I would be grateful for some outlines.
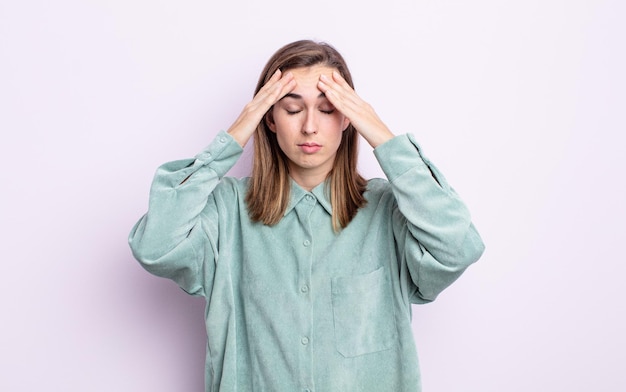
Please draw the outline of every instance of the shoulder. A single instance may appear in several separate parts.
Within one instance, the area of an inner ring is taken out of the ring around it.
[[[381,178],[372,178],[367,181],[367,187],[366,191],[369,192],[374,192],[384,190],[389,188],[389,181],[385,179]]]
[[[239,198],[245,198],[249,182],[249,178],[247,177],[238,179],[240,178],[230,177],[227,176],[222,178],[216,187],[213,193],[217,198],[233,200]]]
[[[388,202],[394,199],[392,191],[391,186],[388,180],[381,178],[373,178],[368,181],[367,187],[364,195],[368,202],[369,203],[379,204],[382,202]]]
[[[218,215],[225,221],[238,221],[237,217],[243,214],[247,215],[247,204],[245,200],[248,187],[248,179],[244,178],[240,179],[232,177],[223,177],[212,192],[210,196],[209,208],[215,208]]]

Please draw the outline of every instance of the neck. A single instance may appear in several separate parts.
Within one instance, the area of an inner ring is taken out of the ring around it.
[[[327,171],[313,172],[303,172],[290,172],[289,174],[292,179],[301,187],[306,190],[310,192],[314,188],[326,180],[328,173]]]

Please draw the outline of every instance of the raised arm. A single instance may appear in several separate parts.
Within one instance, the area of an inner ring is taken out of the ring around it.
[[[150,191],[148,211],[133,228],[129,237],[129,243],[135,257],[146,270],[158,276],[172,279],[190,294],[204,295],[202,272],[212,274],[214,257],[217,253],[218,226],[217,212],[212,193],[224,175],[235,163],[243,150],[239,144],[226,133],[221,132],[207,148],[193,159],[170,162],[163,165],[157,169]]]
[[[433,301],[437,295],[456,280],[468,266],[478,260],[484,250],[484,245],[471,220],[470,212],[464,203],[445,178],[431,162],[423,156],[412,134],[398,136],[376,148],[374,152],[390,183],[397,205],[393,213],[394,230],[400,261],[409,271],[417,290],[411,301],[420,303]]]
[[[227,131],[242,147],[245,146],[260,122],[269,109],[284,96],[294,89],[296,83],[292,74],[288,72],[283,76],[279,69],[274,74],[268,81],[259,91],[251,102],[246,105],[238,118]]]
[[[333,72],[332,79],[322,75],[317,85],[335,107],[347,117],[358,132],[375,148],[374,152],[390,183],[397,205],[393,212],[394,232],[401,265],[408,269],[417,291],[411,300],[415,302],[429,302],[461,275],[466,268],[480,257],[484,249],[484,245],[472,222],[468,209],[440,172],[422,154],[412,135],[394,136],[368,103],[361,99],[338,72]]]
[[[332,80],[325,75],[321,75],[318,87],[335,107],[348,118],[354,127],[367,141],[374,148],[394,137],[394,135],[382,121],[371,106],[357,95],[356,93],[337,71],[333,71]]]
[[[213,192],[225,174],[236,162],[244,146],[269,108],[296,86],[291,73],[283,75],[278,70],[244,109],[240,115],[226,133],[221,132],[208,147],[193,159],[167,163],[158,169],[151,186],[148,212],[134,226],[129,237],[129,243],[134,255],[147,270],[156,275],[173,279],[188,293],[201,295],[208,289],[202,286],[207,274],[211,274],[214,267],[214,260],[217,255],[218,228],[218,213],[213,197]]]

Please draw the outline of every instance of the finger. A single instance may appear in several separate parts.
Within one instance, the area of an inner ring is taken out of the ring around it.
[[[351,86],[348,83],[337,70],[333,70],[332,75],[332,79],[337,83],[343,87],[348,89],[353,90]]]
[[[291,72],[287,72],[279,81],[281,85],[281,87],[277,100],[279,100],[294,89],[296,85],[296,81],[294,76]]]
[[[321,77],[317,87],[323,92],[324,92],[327,98],[340,112],[348,117],[351,118],[362,104],[362,101],[351,88],[348,84],[346,88],[339,85],[339,84],[327,77]]]
[[[278,80],[281,78],[282,72],[280,69],[277,69],[268,80],[266,83],[266,84],[277,81]]]
[[[320,75],[320,80],[333,89],[346,94],[353,94],[354,90],[337,71],[333,71],[331,78],[326,75]]]
[[[293,75],[289,72],[283,75],[282,76],[279,69],[258,92],[251,103],[254,106],[262,107],[265,111],[285,95],[295,88],[295,81]]]
[[[267,97],[266,102],[270,104],[270,106],[274,104],[281,99],[295,88],[296,84],[295,78],[291,72],[287,72],[286,74],[277,81],[275,83],[270,89],[269,93]]]
[[[349,115],[346,111],[346,99],[341,92],[329,84],[321,80],[318,83],[318,89],[324,93],[326,97],[335,108],[345,115]]]
[[[331,93],[335,93],[340,99],[358,104],[361,100],[349,84],[342,78],[338,72],[334,71],[332,79],[325,75],[321,75],[320,81],[327,86]]]
[[[282,72],[278,68],[274,73],[261,88],[257,93],[256,95],[259,96],[264,96],[268,91],[272,90],[272,88],[282,77]]]

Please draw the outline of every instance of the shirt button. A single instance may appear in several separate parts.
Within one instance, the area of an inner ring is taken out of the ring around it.
[[[311,392],[311,389],[307,388],[302,391],[304,392]]]
[[[222,137],[218,140],[222,143],[224,143],[228,140],[224,137]]]
[[[313,199],[315,198],[311,195],[306,195],[306,200],[311,201],[315,200]]]
[[[303,244],[305,247],[311,246],[310,245],[311,243],[308,239],[304,241]]]
[[[309,343],[309,339],[307,337],[303,337],[301,340],[302,345],[307,345]]]
[[[211,153],[207,152],[205,152],[200,154],[196,157],[201,161],[205,161],[210,160],[211,156]]]
[[[303,285],[301,288],[301,292],[305,293],[308,292],[309,289],[307,285]]]

